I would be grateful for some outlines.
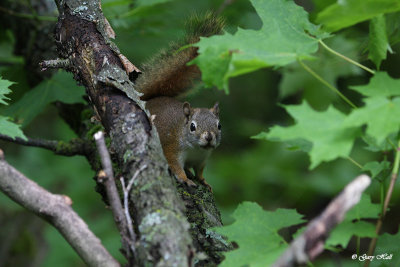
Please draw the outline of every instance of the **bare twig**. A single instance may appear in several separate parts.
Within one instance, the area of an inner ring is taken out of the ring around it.
[[[393,169],[391,175],[391,179],[388,190],[384,202],[382,214],[380,216],[377,222],[375,231],[378,237],[380,233],[382,226],[390,201],[393,191],[398,175],[400,163],[400,142],[399,140],[398,145],[396,151]],[[376,247],[377,237],[374,237],[371,241],[369,247],[368,251],[368,255],[371,256],[374,252]],[[368,267],[370,263],[369,259],[364,263],[364,267]]]
[[[0,7],[0,11],[10,15],[13,16],[22,18],[27,19],[35,20],[35,19],[43,21],[50,21],[54,22],[57,21],[57,17],[51,16],[39,16],[31,14],[21,13],[16,12],[12,10],[7,9],[3,7]]]
[[[121,235],[124,248],[128,256],[130,255],[129,250],[132,246],[128,234],[127,230],[129,226],[124,218],[124,213],[119,194],[115,182],[110,156],[105,143],[103,131],[100,131],[94,134],[94,135],[104,171],[106,174],[106,176],[102,182],[105,184],[106,193],[116,224]]]
[[[125,217],[126,219],[131,240],[131,246],[132,251],[136,251],[134,245],[136,241],[136,235],[133,229],[131,215],[130,217],[129,210],[129,193],[132,187],[135,180],[141,171],[148,167],[146,166],[148,165],[143,165],[140,169],[136,170],[135,174],[134,175],[130,180],[126,188],[125,186],[125,182],[123,177],[120,178],[121,183],[124,197],[124,207]]]
[[[14,139],[8,136],[0,134],[0,140],[11,142],[25,146],[38,147],[50,150],[59,155],[69,156],[82,155],[87,155],[90,149],[85,141],[81,139],[72,139],[71,141],[67,142],[52,140],[48,140],[28,138],[26,141],[18,137]]]
[[[64,69],[70,66],[70,64],[71,64],[69,59],[56,59],[52,60],[46,60],[42,61],[39,65],[40,65],[42,71],[46,70],[48,68],[62,68]]]
[[[100,240],[90,231],[87,225],[73,210],[70,206],[72,202],[70,198],[66,196],[52,194],[35,183],[16,170],[5,161],[0,158],[0,190],[16,202],[44,219],[54,226],[64,237],[88,266],[120,266],[119,264],[102,245]]]
[[[360,175],[345,187],[343,191],[335,198],[321,214],[310,222],[302,235],[293,240],[290,246],[275,263],[272,267],[284,267],[293,266],[299,264],[304,264],[313,259],[323,251],[325,241],[334,227],[342,221],[346,212],[359,202],[363,191],[368,187],[371,181],[370,177],[366,175]]]

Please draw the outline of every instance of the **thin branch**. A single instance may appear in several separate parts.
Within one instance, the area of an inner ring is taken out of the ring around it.
[[[13,11],[0,6],[0,11],[10,15],[13,16],[22,18],[27,19],[35,20],[35,19],[43,21],[50,21],[55,22],[57,21],[57,17],[49,16],[39,16],[31,14],[21,13],[15,12]]]
[[[128,234],[128,226],[126,221],[124,218],[124,211],[121,203],[120,198],[115,182],[110,156],[105,143],[103,131],[100,131],[96,133],[95,132],[94,136],[101,160],[102,165],[106,176],[101,182],[105,184],[105,187],[108,201],[111,207],[112,212],[117,226],[122,238],[123,247],[128,257],[128,261],[130,255],[129,250],[132,246]]]
[[[400,141],[399,139],[398,145],[395,156],[394,164],[391,176],[391,180],[389,186],[384,202],[382,213],[377,222],[376,227],[376,234],[379,235],[382,227],[383,221],[385,217],[390,201],[396,181],[398,176],[400,163]],[[369,256],[373,254],[375,250],[376,247],[377,237],[374,237],[371,241],[370,246],[369,244],[368,254]],[[367,267],[369,266],[370,261],[365,261],[364,266]]]
[[[134,175],[130,180],[126,188],[125,186],[125,182],[123,177],[120,178],[121,183],[124,197],[124,208],[125,216],[131,240],[131,248],[134,253],[135,249],[134,245],[136,242],[136,235],[133,229],[131,215],[130,217],[129,208],[129,194],[134,182],[141,171],[143,171],[146,167],[147,169],[147,165],[143,165],[142,167],[137,170],[136,171]]]
[[[18,137],[14,139],[8,136],[0,134],[0,140],[11,142],[22,145],[27,146],[43,148],[52,151],[56,154],[66,156],[87,155],[90,151],[88,144],[84,140],[80,139],[73,139],[68,142],[52,140],[37,139],[29,138],[26,140],[19,138]]]
[[[293,266],[299,264],[304,264],[311,260],[315,259],[324,249],[324,245],[325,241],[334,227],[342,221],[346,212],[359,202],[363,191],[368,187],[371,181],[370,177],[366,175],[360,175],[345,187],[343,191],[335,198],[321,214],[309,223],[304,233],[291,242],[290,246],[275,263],[272,267],[284,267]]]
[[[120,266],[119,264],[102,245],[100,240],[90,231],[86,223],[75,213],[71,207],[72,201],[69,197],[65,196],[52,194],[29,179],[19,172],[0,157],[0,190],[10,198],[30,211],[43,218],[55,227],[64,237],[87,265],[92,266]]]

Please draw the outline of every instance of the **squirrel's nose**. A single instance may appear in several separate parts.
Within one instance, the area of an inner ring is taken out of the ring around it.
[[[207,132],[205,136],[206,141],[210,142],[212,139],[213,138],[211,133],[209,132]]]

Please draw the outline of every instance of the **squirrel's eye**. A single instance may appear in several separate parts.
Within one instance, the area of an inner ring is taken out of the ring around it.
[[[190,131],[194,132],[196,129],[196,125],[192,122],[190,126]]]
[[[217,125],[219,131],[220,129],[221,131],[221,125],[218,121],[218,127]]]

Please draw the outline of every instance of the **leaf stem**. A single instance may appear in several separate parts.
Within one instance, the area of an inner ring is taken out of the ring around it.
[[[352,108],[357,109],[357,106],[354,104],[344,95],[336,88],[330,84],[320,76],[316,73],[309,67],[300,60],[298,60],[299,64],[308,72],[314,77],[330,89],[334,92],[338,94],[345,102],[349,104]]]
[[[393,191],[396,180],[398,175],[400,163],[400,140],[399,140],[397,145],[395,157],[394,164],[391,175],[391,179],[385,199],[382,213],[378,220],[376,227],[376,235],[379,235],[383,222],[383,220],[386,214],[387,210]],[[374,252],[376,246],[377,238],[378,237],[374,237],[371,241],[368,252],[368,255],[372,255]],[[369,265],[369,261],[365,261],[364,267],[368,267]]]
[[[363,166],[355,160],[349,156],[348,157],[347,156],[348,160],[361,169],[363,168]]]
[[[334,50],[328,46],[321,40],[319,40],[319,43],[326,49],[333,54],[340,57],[345,60],[359,67],[372,74],[375,74],[375,71],[353,60],[345,56]]]

